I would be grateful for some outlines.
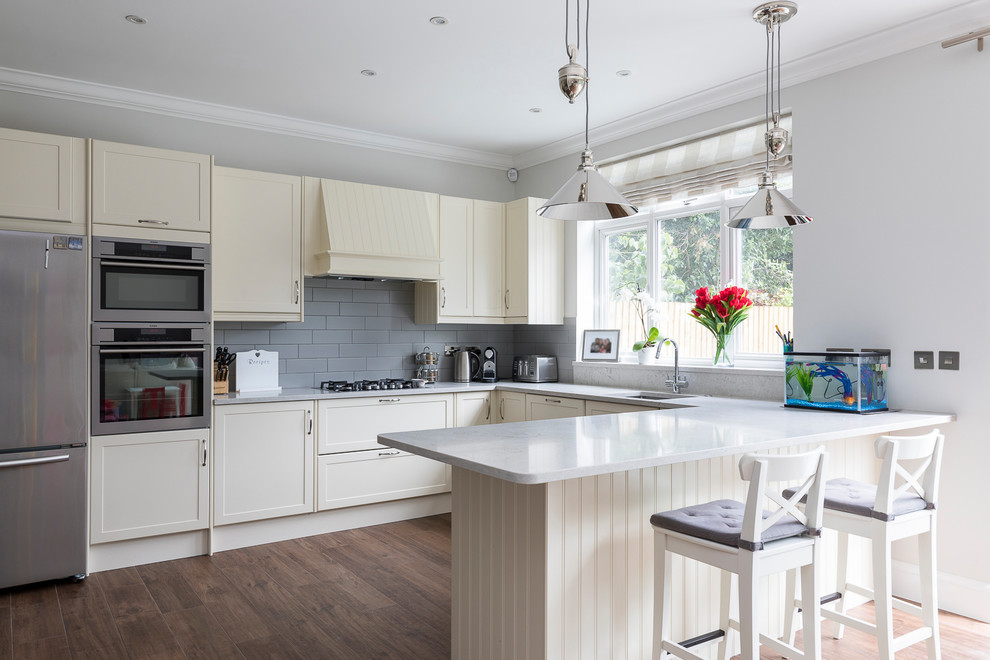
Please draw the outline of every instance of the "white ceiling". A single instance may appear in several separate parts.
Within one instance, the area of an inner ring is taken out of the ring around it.
[[[584,102],[570,106],[556,87],[556,70],[565,63],[563,0],[507,0],[486,3],[445,0],[27,0],[0,2],[0,88],[158,111],[500,167],[526,166],[574,151],[583,138]],[[735,0],[611,0],[591,3],[590,76],[592,141],[615,138],[708,108],[763,94],[764,29],[750,19],[755,2]],[[797,17],[782,28],[785,85],[962,34],[990,24],[990,0],[800,0]],[[143,27],[124,21],[128,13],[148,19]],[[433,16],[445,16],[450,23],[439,28],[428,21]],[[379,72],[374,78],[360,75],[362,68]],[[627,78],[614,75],[621,68],[633,71]]]

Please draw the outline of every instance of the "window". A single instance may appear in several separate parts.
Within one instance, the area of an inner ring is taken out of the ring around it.
[[[649,328],[655,324],[662,336],[676,339],[682,359],[695,359],[700,365],[710,361],[716,348],[709,332],[689,315],[697,289],[706,285],[717,291],[731,283],[748,289],[754,304],[747,318],[732,335],[736,359],[750,362],[779,361],[782,347],[774,329],[792,330],[793,264],[791,229],[735,231],[724,226],[734,213],[755,191],[755,187],[710,194],[688,200],[657,203],[630,219],[598,223],[596,248],[598,278],[596,327],[620,328],[620,354],[632,359],[632,344],[645,338]],[[790,178],[780,181],[778,187],[784,192]]]

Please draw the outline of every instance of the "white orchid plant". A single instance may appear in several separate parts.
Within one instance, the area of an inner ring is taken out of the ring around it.
[[[660,338],[659,329],[652,325],[648,328],[648,324],[661,310],[649,292],[641,288],[638,284],[625,286],[620,292],[620,299],[632,302],[639,320],[646,339],[634,343],[633,348],[634,352],[647,348],[654,347]]]

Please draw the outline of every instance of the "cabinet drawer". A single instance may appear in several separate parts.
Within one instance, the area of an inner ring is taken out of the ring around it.
[[[318,443],[318,453],[323,454],[356,451],[383,448],[377,442],[377,435],[383,433],[444,428],[453,425],[453,399],[451,395],[411,395],[403,396],[384,393],[379,396],[319,402],[318,420],[319,424]]]
[[[589,416],[596,415],[632,412],[641,412],[648,411],[655,408],[655,406],[641,406],[630,404],[596,401],[589,400],[585,402],[585,414]]]
[[[552,419],[585,416],[585,402],[580,399],[573,399],[564,397],[543,395],[534,395],[526,394],[527,420]]]
[[[384,447],[375,450],[337,454],[318,457],[318,510],[325,510],[446,492],[450,491],[450,470],[445,464],[391,448]]]

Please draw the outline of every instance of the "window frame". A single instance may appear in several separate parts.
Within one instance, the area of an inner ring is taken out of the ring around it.
[[[740,282],[742,273],[742,230],[732,229],[726,226],[732,216],[754,193],[749,190],[743,193],[724,192],[676,202],[649,209],[629,218],[595,222],[594,273],[595,290],[594,317],[595,327],[607,326],[607,240],[610,235],[638,229],[646,229],[649,249],[647,290],[654,298],[658,294],[660,259],[658,235],[661,221],[717,210],[720,214],[719,251],[720,281],[717,285],[720,291],[732,282]],[[784,370],[783,354],[734,352],[736,365],[745,368]],[[693,357],[681,359],[681,366],[700,367],[712,367],[710,359]],[[636,356],[630,350],[619,354],[620,362],[636,362]],[[660,364],[668,366],[673,364],[673,357],[666,352],[661,352]],[[739,336],[735,333],[729,337],[734,349],[738,349]],[[791,198],[792,188],[779,189],[786,197]]]

